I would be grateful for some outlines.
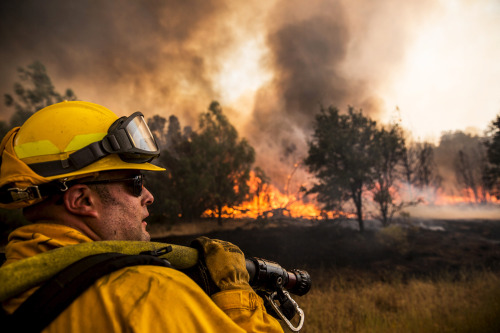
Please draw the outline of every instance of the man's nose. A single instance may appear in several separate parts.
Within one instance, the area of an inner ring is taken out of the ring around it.
[[[154,201],[154,197],[150,191],[145,187],[143,187],[142,200],[143,205],[151,205]]]

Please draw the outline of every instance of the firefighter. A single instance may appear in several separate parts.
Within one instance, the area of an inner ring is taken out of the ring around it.
[[[102,106],[87,102],[71,101],[51,105],[35,113],[21,127],[10,130],[0,145],[1,160],[0,179],[0,208],[23,208],[23,214],[31,224],[18,228],[9,235],[5,265],[58,248],[81,243],[107,240],[150,241],[150,236],[146,229],[149,204],[153,203],[154,197],[144,186],[143,171],[160,172],[166,170],[150,163],[159,153],[159,149],[141,113],[137,112],[128,117],[118,118],[114,113]],[[172,268],[144,265],[123,268],[99,279],[87,289],[45,328],[43,332],[283,332],[279,323],[265,311],[263,300],[250,288],[243,253],[232,244],[202,237],[196,240],[212,279],[220,291],[210,296],[185,274]],[[38,288],[33,288],[2,302],[4,311],[11,314]]]

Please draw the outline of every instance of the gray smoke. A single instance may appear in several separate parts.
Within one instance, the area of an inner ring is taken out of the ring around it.
[[[376,86],[392,74],[393,67],[404,58],[404,48],[419,19],[429,11],[431,2],[413,0],[398,4],[393,1],[301,0],[277,1],[271,5],[266,1],[234,2],[228,0],[144,1],[53,0],[49,1],[21,0],[0,2],[0,89],[2,93],[11,93],[13,84],[17,79],[16,68],[38,60],[45,64],[57,90],[72,88],[79,98],[101,104],[122,115],[141,110],[148,116],[159,114],[166,118],[173,114],[179,118],[182,126],[196,126],[198,114],[206,109],[212,100],[220,100],[222,93],[216,81],[223,60],[241,40],[255,34],[263,35],[268,51],[262,63],[273,76],[257,93],[252,113],[245,125],[233,121],[242,136],[246,136],[257,151],[257,161],[280,187],[285,188],[288,176],[305,156],[314,118],[321,105],[334,105],[344,110],[351,104],[375,118],[387,110],[373,91]],[[238,105],[223,106],[229,118],[238,114]],[[1,105],[0,118],[8,119],[12,111]],[[305,173],[295,172],[294,176],[300,184],[308,178]]]
[[[218,19],[224,16],[224,6],[223,1],[133,1],[106,2],[100,1],[67,1],[61,0],[35,1],[2,2],[0,14],[0,55],[3,92],[10,92],[16,77],[16,68],[39,60],[45,64],[57,88],[62,90],[70,86],[80,99],[88,99],[107,106],[120,113],[127,114],[139,107],[147,113],[181,113],[186,121],[196,121],[192,115],[201,104],[207,105],[214,96],[211,80],[211,64],[207,62],[206,52],[216,57],[218,44],[230,38],[221,33],[226,29],[218,29],[218,36],[211,36],[209,32],[218,28]],[[188,96],[182,95],[186,85],[196,94]]]

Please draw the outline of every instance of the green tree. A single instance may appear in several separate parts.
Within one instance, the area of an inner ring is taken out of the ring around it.
[[[151,118],[148,118],[147,122],[148,126],[152,133],[155,137],[157,141],[159,146],[163,148],[166,144],[165,133],[164,128],[165,130],[165,125],[167,121],[166,118],[163,117],[159,115],[155,115]]]
[[[392,217],[395,212],[405,204],[402,202],[396,206],[392,191],[396,191],[396,180],[404,177],[401,167],[407,157],[403,133],[397,124],[386,129],[382,128],[376,132],[374,144],[376,151],[374,167],[375,175],[375,185],[372,191],[374,200],[378,205],[382,224],[385,226],[389,225]]]
[[[165,138],[158,164],[166,168],[166,172],[153,173],[149,176],[148,186],[155,195],[155,204],[150,208],[153,220],[159,219],[163,220],[167,219],[171,221],[178,219],[189,220],[200,217],[207,208],[208,185],[210,176],[206,171],[206,162],[197,154],[193,148],[192,138],[194,134],[189,127],[184,129],[184,135],[181,131],[180,123],[177,117],[173,115],[169,117],[166,134],[164,130],[166,119],[158,115],[148,120],[148,124],[153,125],[156,133],[159,129],[163,132],[155,134]]]
[[[5,105],[8,107],[13,107],[15,111],[10,120],[10,127],[20,126],[35,112],[49,105],[66,100],[76,100],[76,96],[71,89],[67,89],[65,94],[61,94],[56,91],[48,74],[44,65],[40,61],[36,61],[24,68],[18,68],[19,77],[22,83],[16,82],[14,85],[14,94],[5,94]],[[3,123],[2,127],[7,125]]]
[[[245,139],[238,139],[238,133],[223,114],[218,102],[213,102],[206,113],[200,115],[200,128],[198,132],[192,131],[190,127],[185,127],[183,133],[178,119],[174,116],[169,117],[167,133],[162,134],[165,138],[165,144],[160,157],[159,164],[167,169],[167,173],[160,173],[152,175],[153,181],[148,184],[155,193],[156,201],[152,213],[169,218],[178,218],[190,220],[201,216],[207,209],[216,212],[220,223],[224,207],[230,207],[240,204],[249,194],[249,187],[247,183],[249,179],[251,167],[254,161],[254,150]],[[160,117],[153,117],[147,121],[156,128],[165,128],[165,121]]]
[[[36,61],[25,68],[18,68],[19,77],[22,83],[14,83],[14,94],[5,94],[5,106],[14,108],[14,112],[9,121],[0,121],[0,138],[3,138],[8,131],[13,127],[20,126],[35,112],[49,105],[66,100],[76,100],[76,96],[71,89],[67,89],[64,95],[56,92],[54,87],[45,67],[42,63]],[[12,211],[0,209],[0,220],[4,222],[0,224],[0,233],[5,234],[22,225],[27,223],[24,219],[19,211]]]
[[[193,136],[192,142],[194,150],[194,154],[201,157],[204,162],[206,167],[204,171],[210,174],[208,188],[208,208],[216,212],[220,224],[224,207],[231,207],[239,204],[249,195],[249,187],[247,183],[250,177],[250,171],[255,159],[255,154],[254,150],[244,138],[240,140],[237,131],[230,123],[224,114],[218,102],[212,102],[209,107],[208,111],[200,115],[200,130],[199,134]]]
[[[312,140],[309,144],[308,156],[305,161],[311,173],[315,174],[318,181],[309,192],[318,194],[318,201],[323,203],[326,210],[341,209],[344,202],[351,200],[355,206],[360,233],[364,231],[363,208],[363,196],[364,192],[373,188],[375,177],[374,165],[377,160],[377,150],[374,144],[377,134],[376,122],[364,116],[361,110],[357,111],[352,107],[348,107],[348,114],[340,114],[338,109],[332,106],[327,109],[322,108],[315,120],[315,129]]]

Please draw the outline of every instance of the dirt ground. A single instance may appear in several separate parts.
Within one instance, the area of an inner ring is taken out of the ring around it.
[[[290,220],[268,221],[224,221],[220,228],[215,221],[207,221],[196,224],[175,226],[169,230],[152,229],[153,240],[188,246],[190,241],[200,235],[226,240],[235,243],[249,256],[254,256],[276,261],[286,268],[291,269],[296,268],[313,270],[322,269],[331,269],[345,272],[370,274],[377,278],[383,278],[397,272],[404,276],[430,275],[446,273],[458,273],[466,269],[486,269],[500,272],[500,220],[409,220],[385,229],[379,227],[375,221],[367,221],[367,230],[362,234],[356,231],[356,221],[332,222],[318,222]]]

